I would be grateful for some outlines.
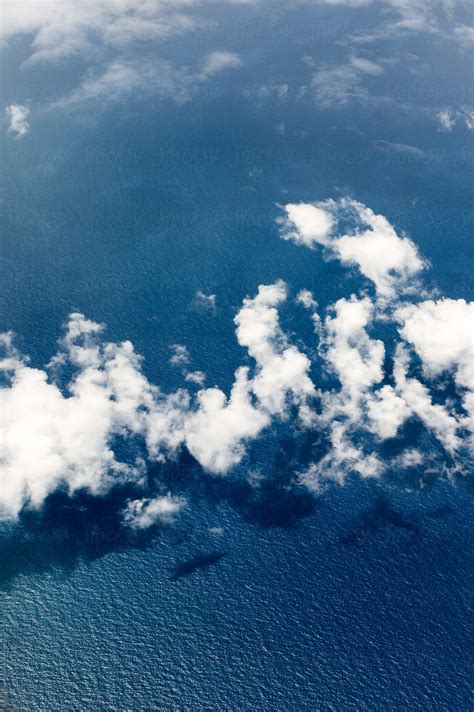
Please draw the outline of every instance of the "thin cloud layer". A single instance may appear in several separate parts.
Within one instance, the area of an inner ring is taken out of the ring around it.
[[[150,0],[146,2],[139,0],[64,0],[59,7],[55,0],[25,0],[20,4],[7,2],[2,9],[2,27],[0,36],[5,41],[19,34],[33,35],[32,52],[26,63],[55,62],[74,55],[92,54],[97,45],[121,49],[134,42],[155,39],[165,39],[173,35],[193,30],[199,22],[189,11],[193,4],[185,0]]]

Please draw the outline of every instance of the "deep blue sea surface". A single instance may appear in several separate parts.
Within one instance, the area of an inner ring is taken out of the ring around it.
[[[116,501],[123,501],[123,491],[103,497],[53,495],[40,514],[26,513],[19,524],[0,524],[0,608],[5,627],[10,698],[24,712],[278,711],[351,712],[472,712],[472,696],[473,486],[469,478],[367,481],[355,477],[316,496],[289,482],[294,471],[308,463],[308,442],[296,442],[284,422],[252,447],[248,460],[225,479],[205,475],[186,453],[177,464],[152,472],[189,501],[174,523],[140,535],[125,531],[118,522]],[[208,382],[227,390],[245,355],[236,340],[233,319],[245,296],[255,294],[259,284],[285,279],[294,297],[299,289],[310,288],[323,307],[357,288],[358,278],[334,262],[278,238],[278,204],[352,195],[411,236],[432,266],[426,281],[446,297],[472,299],[472,145],[465,131],[439,132],[433,122],[431,100],[435,79],[438,105],[452,98],[454,83],[463,97],[469,85],[463,54],[449,54],[438,37],[420,45],[414,65],[426,64],[426,84],[403,63],[384,87],[405,101],[402,108],[383,102],[318,110],[310,98],[295,99],[309,72],[300,57],[319,51],[325,62],[339,61],[344,52],[331,35],[343,32],[340,19],[326,34],[315,36],[311,7],[305,6],[266,35],[258,12],[238,28],[239,8],[215,9],[220,45],[246,57],[241,73],[218,78],[185,104],[135,95],[125,103],[80,111],[31,111],[31,132],[19,141],[4,135],[0,330],[12,329],[33,366],[43,367],[55,353],[67,315],[75,309],[106,326],[108,340],[131,339],[148,378],[166,391],[183,385],[181,374],[168,363],[172,344],[187,344],[193,368],[208,373]],[[37,65],[20,70],[31,42],[19,40],[5,50],[3,105],[20,99],[44,105],[72,89],[83,72],[79,61],[71,58],[65,70]],[[188,63],[208,46],[198,34],[165,41],[166,56]],[[290,303],[280,317],[296,343],[315,341],[309,318]],[[271,76],[290,84],[288,101],[244,99],[246,89],[261,85]],[[390,39],[390,53],[403,58],[415,51],[416,38]],[[195,302],[198,290],[217,296],[215,312]],[[383,141],[416,146],[422,155],[386,150]],[[246,477],[252,468],[264,475],[258,486],[249,486]]]

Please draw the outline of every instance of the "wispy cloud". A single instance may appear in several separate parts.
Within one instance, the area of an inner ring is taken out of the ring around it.
[[[370,96],[365,79],[376,77],[384,72],[384,66],[365,58],[352,56],[346,64],[322,66],[314,73],[309,88],[319,108],[326,108],[332,106],[345,106],[352,101],[367,102]]]
[[[147,2],[135,0],[64,0],[59,6],[55,0],[24,0],[20,3],[5,3],[2,12],[1,38],[5,41],[19,34],[33,35],[32,52],[27,60],[27,64],[43,62],[57,62],[73,55],[90,56],[100,46],[120,49],[135,42],[153,39],[164,39],[176,34],[193,30],[200,22],[191,12],[196,3],[191,3],[186,0],[151,0]]]
[[[240,67],[238,56],[231,53],[218,52],[219,58],[205,57],[203,71],[193,71],[187,67],[181,67],[171,62],[156,58],[150,59],[144,58],[113,61],[100,71],[91,71],[72,92],[49,105],[48,110],[77,108],[84,107],[91,103],[96,106],[118,103],[129,99],[138,92],[141,96],[150,96],[171,100],[179,104],[184,104],[190,100],[200,86],[220,72]]]
[[[224,51],[213,51],[207,55],[204,61],[202,69],[202,73],[206,78],[224,71],[241,68],[242,62],[238,54],[234,52]]]

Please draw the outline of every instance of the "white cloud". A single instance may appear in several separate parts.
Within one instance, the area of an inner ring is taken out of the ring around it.
[[[363,73],[373,76],[378,76],[384,72],[384,68],[380,65],[374,62],[362,57],[353,56],[350,60],[350,64],[357,70]]]
[[[205,77],[209,77],[226,70],[235,69],[239,68],[242,64],[239,55],[233,52],[225,51],[213,51],[207,55],[203,64],[202,73]]]
[[[400,467],[404,469],[418,466],[423,463],[424,459],[423,455],[420,451],[413,448],[408,448],[402,452],[401,455],[396,458],[396,462]]]
[[[361,77],[364,75],[349,63],[343,65],[324,67],[320,68],[314,75],[310,84],[310,88],[317,104],[318,108],[327,108],[333,106],[344,106],[353,101],[366,102],[369,96],[367,88],[363,86]]]
[[[456,381],[460,387],[474,389],[474,303],[469,303],[462,299],[457,300],[444,298],[437,301],[429,300],[399,308],[394,315],[401,325],[400,332],[405,340],[412,344],[422,361],[426,375],[432,378],[450,370],[454,371]]]
[[[22,0],[21,3],[7,2],[2,9],[2,19],[1,38],[6,40],[19,34],[33,34],[32,47],[29,63],[44,61],[57,61],[72,55],[91,56],[96,46],[123,47],[133,42],[154,39],[165,39],[175,34],[192,30],[199,23],[189,12],[193,5],[185,0],[96,0],[63,0],[60,5],[54,0]]]
[[[449,109],[444,109],[436,114],[436,118],[440,127],[446,131],[451,131],[455,124],[456,120],[452,113]]]
[[[6,107],[6,113],[9,123],[8,131],[16,136],[14,138],[20,138],[26,135],[29,131],[29,126],[28,117],[30,113],[30,109],[26,106],[18,104],[11,104]]]
[[[381,8],[381,22],[377,23],[374,28],[365,33],[357,35],[353,38],[358,43],[368,43],[397,36],[402,36],[408,34],[425,33],[442,35],[458,41],[462,44],[469,44],[470,37],[469,28],[463,25],[456,27],[456,15],[453,11],[457,5],[463,5],[455,0],[383,0],[379,3],[372,3]]]
[[[355,201],[346,201],[342,206],[348,209],[361,224],[361,228],[357,228],[351,233],[340,236],[334,242],[333,248],[343,263],[355,265],[360,269],[361,273],[373,282],[380,297],[391,298],[400,290],[410,287],[410,282],[422,269],[424,265],[413,242],[409,238],[399,236],[393,227],[384,216],[376,214],[364,205]]]
[[[315,388],[308,374],[311,366],[309,359],[295,347],[288,344],[287,338],[279,324],[277,308],[287,297],[287,288],[283,281],[279,281],[271,285],[263,285],[259,287],[258,294],[254,299],[244,299],[243,306],[235,318],[237,339],[241,345],[247,348],[249,355],[255,359],[257,366],[252,388],[262,407],[269,413],[284,416],[289,402],[296,405],[305,406],[308,399],[315,395]]]
[[[206,377],[205,373],[201,371],[196,371],[192,372],[187,372],[185,376],[185,381],[193,383],[197,385],[203,385],[204,381],[205,381]]]
[[[410,416],[411,412],[404,399],[397,395],[393,387],[389,385],[385,385],[380,389],[371,397],[367,400],[367,408],[369,420],[369,428],[383,440],[395,437],[400,427]]]
[[[376,214],[361,203],[348,198],[344,198],[337,201],[329,200],[318,203],[302,204],[289,204],[284,207],[287,216],[279,219],[282,237],[296,243],[310,247],[318,243],[323,245],[331,256],[335,256],[344,264],[357,266],[362,274],[374,283],[378,296],[383,299],[393,298],[398,292],[414,287],[414,279],[422,269],[424,265],[413,242],[407,237],[399,236],[393,227],[384,216]],[[344,234],[336,235],[336,224],[342,221],[353,226],[352,230]]]
[[[75,371],[65,391],[49,380],[47,371],[32,368],[13,348],[11,334],[2,335],[1,342],[5,355],[0,362],[0,369],[8,384],[0,388],[2,484],[0,491],[0,513],[14,518],[25,504],[39,508],[48,494],[63,483],[71,493],[84,487],[93,493],[104,493],[118,480],[142,481],[144,464],[139,457],[133,462],[118,461],[114,448],[117,438],[145,441],[149,458],[161,460],[173,456],[184,444],[204,468],[222,474],[242,459],[247,441],[256,437],[275,415],[284,417],[291,403],[302,405],[315,391],[307,374],[310,364],[309,359],[288,343],[279,325],[276,308],[287,295],[283,283],[260,287],[256,299],[247,299],[236,318],[238,339],[256,362],[253,379],[246,367],[238,368],[229,398],[217,388],[200,389],[194,402],[184,389],[165,395],[145,378],[141,370],[141,362],[129,341],[118,344],[105,342],[102,337],[103,327],[77,313],[71,314],[60,350],[50,365],[59,379],[64,366]],[[159,506],[147,503],[133,510],[144,516],[158,513]],[[200,383],[202,374],[193,373],[189,379]],[[188,353],[181,348],[177,351],[179,360]]]
[[[461,445],[461,441],[458,435],[459,424],[455,416],[448,412],[447,408],[440,404],[434,404],[428,388],[417,379],[408,377],[409,361],[409,356],[403,345],[399,344],[397,348],[394,365],[394,373],[397,393],[401,396],[412,413],[418,417],[428,430],[432,431],[449,452],[455,452]]]
[[[377,150],[382,151],[388,154],[394,154],[403,157],[408,161],[415,161],[424,160],[426,157],[424,151],[412,145],[387,141],[380,139],[372,142],[372,144]]]
[[[233,387],[229,399],[219,388],[209,388],[198,393],[198,410],[187,419],[186,426],[186,444],[189,450],[205,469],[215,473],[225,473],[233,466],[240,462],[245,452],[245,442],[258,436],[263,429],[269,425],[270,419],[268,414],[260,410],[252,404],[252,385],[248,378],[248,369],[243,367],[237,370]]]
[[[185,499],[178,497],[174,497],[169,493],[165,496],[159,496],[153,499],[145,498],[129,501],[125,509],[123,517],[125,522],[131,527],[137,529],[146,529],[158,522],[165,523],[171,522],[176,514],[185,506]]]
[[[189,352],[186,346],[179,344],[175,344],[172,348],[172,355],[170,359],[170,364],[174,366],[181,366],[189,364]]]
[[[453,130],[454,127],[460,123],[464,125],[467,129],[472,130],[474,129],[474,109],[469,107],[462,107],[457,110],[446,108],[440,111],[436,115],[436,119],[441,130],[449,132]]]
[[[331,214],[317,205],[312,203],[290,204],[284,206],[287,217],[277,219],[281,226],[283,238],[304,246],[311,248],[316,244],[324,245],[328,244],[330,234],[334,224],[334,220]]]
[[[306,289],[303,289],[298,292],[296,299],[297,303],[301,304],[305,308],[309,310],[317,310],[318,304],[313,295],[311,291]]]
[[[395,317],[400,324],[400,332],[402,337],[413,346],[421,360],[425,376],[431,380],[449,372],[453,373],[455,383],[461,393],[463,406],[469,417],[463,421],[464,425],[474,433],[474,303],[469,303],[464,300],[441,299],[437,301],[428,300],[417,304],[404,306],[396,311]]]
[[[247,98],[261,100],[273,99],[279,101],[284,101],[289,98],[290,86],[286,83],[273,82],[264,84],[251,88],[245,88],[243,91],[243,95]]]
[[[343,484],[348,474],[355,472],[363,478],[375,478],[380,476],[385,468],[380,458],[374,453],[365,454],[360,447],[353,444],[343,423],[334,420],[329,434],[330,450],[319,462],[311,464],[299,477],[300,483],[316,493],[321,492],[329,481]]]
[[[58,386],[48,381],[46,372],[31,367],[6,343],[8,359],[0,364],[6,376],[10,376],[11,385],[0,390],[2,414],[2,486],[0,490],[0,509],[13,516],[17,514],[25,501],[36,507],[40,506],[47,495],[60,484],[65,483],[70,492],[86,486],[93,493],[105,491],[113,480],[122,476],[137,478],[140,472],[139,463],[127,465],[118,461],[111,448],[111,441],[114,436],[124,433],[139,434],[144,426],[142,408],[152,403],[153,390],[139,370],[139,361],[130,343],[97,345],[90,322],[74,313],[63,345],[65,358],[78,372],[69,385],[70,395],[65,396]]]
[[[321,64],[313,75],[309,87],[318,107],[324,109],[331,107],[344,107],[354,101],[364,103],[371,99],[366,83],[368,79],[380,76],[385,71],[382,65],[364,57],[352,55],[345,63],[331,65]],[[305,57],[304,62],[312,68],[319,66],[310,57]],[[377,97],[372,97],[373,101]]]
[[[201,290],[197,290],[195,297],[195,305],[199,310],[215,312],[216,308],[216,294],[206,294]]]
[[[284,281],[259,286],[256,296],[245,298],[234,320],[237,339],[251,363],[237,368],[229,393],[216,387],[202,388],[204,373],[187,370],[189,355],[185,344],[174,345],[170,362],[182,368],[187,387],[166,395],[146,378],[131,342],[109,343],[104,338],[102,326],[77,313],[71,314],[58,352],[45,370],[34,368],[14,350],[11,333],[0,337],[4,357],[0,361],[1,454],[0,516],[15,518],[24,506],[40,508],[46,496],[61,485],[71,493],[83,487],[92,493],[106,493],[116,482],[133,482],[137,487],[145,484],[145,459],[163,461],[175,457],[184,446],[210,473],[223,474],[242,461],[249,444],[275,421],[297,416],[299,425],[316,430],[328,451],[301,476],[301,481],[317,491],[329,478],[341,482],[352,472],[364,477],[379,477],[387,467],[413,467],[421,462],[414,451],[389,461],[380,457],[380,441],[399,436],[402,424],[416,417],[454,458],[465,452],[467,428],[474,432],[474,306],[462,300],[443,299],[409,302],[409,289],[402,304],[396,298],[424,265],[412,241],[398,235],[387,219],[350,199],[307,204],[289,204],[279,225],[288,238],[311,247],[318,244],[346,265],[355,264],[376,286],[376,299],[361,294],[339,299],[320,318],[316,301],[310,290],[299,290],[296,300],[310,310],[318,340],[318,369],[324,378],[331,378],[331,387],[317,389],[311,378],[311,360],[293,344],[281,325],[280,312],[289,295]],[[179,500],[162,496],[132,500],[124,515],[130,525],[141,528],[172,516],[183,503]],[[386,372],[385,343],[372,335],[380,319],[398,326],[401,340],[396,347],[393,372]],[[126,439],[132,454],[126,462],[119,458],[117,443]],[[446,397],[443,387],[451,377],[459,395]],[[214,309],[216,296],[201,293],[200,301]]]
[[[245,453],[246,443],[255,438],[271,423],[272,417],[286,417],[289,408],[294,404],[303,413],[309,399],[315,396],[315,389],[308,375],[310,360],[290,343],[279,325],[277,309],[287,297],[286,285],[281,281],[271,285],[260,285],[256,298],[245,298],[242,307],[235,318],[237,339],[255,362],[255,372],[251,377],[249,368],[241,367],[236,371],[234,383],[229,397],[221,390],[215,387],[198,391],[195,408],[186,408],[185,412],[171,408],[170,414],[163,414],[163,408],[150,416],[148,438],[149,449],[156,454],[160,448],[178,447],[183,443],[204,468],[215,473],[224,473],[240,462]],[[162,438],[171,431],[175,438],[170,442]]]
[[[471,25],[460,25],[454,28],[454,35],[461,45],[470,48],[474,43],[474,27]]]
[[[184,68],[180,68],[172,63],[160,59],[146,60],[118,59],[111,62],[99,71],[91,71],[71,93],[55,101],[50,105],[49,109],[81,107],[89,102],[111,104],[122,101],[138,91],[143,93],[171,99],[179,104],[189,101],[200,79]]]
[[[30,54],[23,66],[49,62],[59,63],[74,55],[87,65],[87,70],[79,86],[50,104],[47,109],[80,107],[83,103],[94,102],[99,105],[121,101],[138,91],[183,103],[189,100],[202,83],[208,81],[219,72],[240,67],[241,61],[236,53],[224,50],[210,52],[201,62],[201,67],[194,70],[155,56],[134,56],[134,46],[144,42],[166,40],[173,36],[190,32],[210,24],[200,18],[200,10],[206,5],[205,0],[93,0],[62,0],[60,8],[55,0],[22,0],[21,3],[7,2],[2,9],[2,24],[0,30],[0,38],[4,43],[19,35],[28,35],[32,37]]]
[[[328,368],[336,374],[341,385],[341,391],[336,394],[328,393],[326,397],[326,418],[332,419],[337,414],[343,414],[349,421],[356,422],[361,416],[361,407],[364,396],[370,388],[381,381],[383,377],[383,363],[385,351],[383,342],[369,338],[367,330],[373,318],[374,306],[369,298],[358,299],[354,296],[349,300],[339,299],[334,306],[335,315],[327,317],[324,325],[325,329],[324,351],[322,352]]]

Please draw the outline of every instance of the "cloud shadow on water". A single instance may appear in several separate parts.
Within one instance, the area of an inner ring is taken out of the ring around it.
[[[176,565],[169,581],[177,582],[180,578],[188,576],[200,570],[208,568],[218,563],[222,558],[226,557],[228,552],[218,551],[207,553],[199,554]]]
[[[421,531],[419,527],[396,510],[388,500],[383,495],[379,495],[376,499],[372,506],[360,514],[352,527],[339,541],[339,544],[359,546],[363,544],[366,539],[382,528],[392,527],[399,530],[402,530],[409,534],[411,538],[416,539],[421,536]]]
[[[70,574],[81,560],[91,562],[109,553],[131,549],[147,549],[156,538],[162,538],[172,544],[180,544],[189,540],[189,534],[177,523],[171,528],[158,523],[146,530],[137,530],[123,525],[122,512],[127,499],[138,495],[131,487],[116,487],[105,496],[97,497],[81,490],[72,497],[60,490],[48,497],[40,511],[24,510],[18,523],[4,526],[0,530],[0,589],[7,589],[19,574],[36,574],[58,568]]]
[[[187,451],[183,451],[175,463],[150,465],[148,472],[148,486],[145,492],[131,485],[119,485],[103,496],[94,496],[82,490],[71,496],[64,490],[59,490],[48,497],[40,511],[23,510],[19,523],[4,525],[0,528],[0,589],[8,589],[19,574],[35,574],[59,568],[66,574],[72,572],[80,561],[93,561],[109,553],[131,549],[146,549],[159,538],[165,544],[178,545],[192,541],[192,524],[187,523],[178,515],[176,521],[168,525],[158,523],[146,530],[135,530],[124,525],[122,515],[126,502],[132,498],[151,496],[170,490],[174,494],[186,497],[190,508],[204,501],[213,505],[226,503],[233,508],[250,524],[263,527],[294,528],[300,519],[312,515],[317,505],[317,500],[307,490],[296,483],[296,474],[302,461],[308,454],[310,445],[305,443],[297,445],[289,438],[280,442],[270,468],[261,469],[262,477],[256,482],[250,482],[245,478],[254,463],[248,463],[235,474],[224,477],[207,475]],[[183,562],[183,573],[178,573],[178,578],[201,568],[218,562],[211,559],[216,553],[197,555],[188,562]]]

